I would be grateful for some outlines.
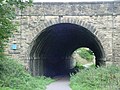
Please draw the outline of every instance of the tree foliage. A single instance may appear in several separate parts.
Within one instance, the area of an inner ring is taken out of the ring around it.
[[[92,51],[85,48],[79,48],[77,51],[77,52],[80,56],[88,61],[93,61],[94,55]]]
[[[17,7],[18,8],[21,9],[21,10],[25,8],[27,5],[31,5],[32,4],[32,0],[22,1],[24,0],[0,0],[0,57],[5,56],[3,55],[4,51],[5,43],[7,42],[9,38],[12,34],[15,29],[16,31],[16,24],[13,23],[12,20],[15,19],[16,15],[15,11]]]

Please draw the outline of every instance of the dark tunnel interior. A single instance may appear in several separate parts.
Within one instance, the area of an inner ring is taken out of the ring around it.
[[[39,68],[43,68],[42,72],[43,74],[44,75],[50,77],[61,75],[68,75],[71,71],[71,56],[73,52],[77,49],[81,47],[86,47],[90,49],[94,52],[96,59],[96,65],[100,65],[104,62],[102,60],[104,57],[104,51],[102,47],[100,42],[94,34],[87,29],[81,26],[75,24],[67,23],[59,23],[61,24],[56,24],[49,27],[42,31],[38,37],[37,38],[34,45],[32,50],[31,51],[31,57],[35,57],[39,57],[39,60],[42,61],[42,64],[39,65]],[[42,71],[38,71],[39,74]],[[32,59],[35,60],[34,58]]]

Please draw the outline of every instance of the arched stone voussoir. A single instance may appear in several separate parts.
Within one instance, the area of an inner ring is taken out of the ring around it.
[[[70,23],[82,26],[89,30],[93,33],[95,32],[96,28],[95,29],[94,25],[90,24],[87,22],[81,20],[77,18],[63,18],[59,21],[60,20],[49,20],[52,22],[54,22],[53,25],[55,24],[62,23]],[[49,22],[50,21],[48,21],[48,22]]]
[[[74,24],[79,25],[87,29],[93,33],[95,36],[95,33],[94,33],[96,30],[94,26],[88,23],[77,18],[63,18],[60,22],[59,19],[53,19],[47,20],[43,23],[40,23],[39,25],[39,29],[38,27],[36,28],[40,30],[37,30],[34,32],[33,33],[32,37],[31,37],[34,42],[36,39],[40,34],[40,33],[44,32],[45,29],[50,26],[61,23],[70,23]]]
[[[76,18],[76,21],[74,23],[78,25],[81,25],[82,21],[82,20]]]
[[[48,20],[50,21],[47,20],[43,23],[45,27],[48,27],[54,24],[53,20]]]
[[[96,28],[92,25],[88,23],[86,26],[86,28],[92,32],[94,35],[94,33],[96,30]]]
[[[77,19],[71,18],[69,18],[69,23],[75,24],[76,20]]]
[[[74,18],[62,18],[61,21],[61,23],[70,23],[75,24],[76,23],[76,19]]]
[[[65,23],[70,23],[78,25],[83,27],[90,31],[96,36],[94,32],[96,31],[95,27],[91,24],[81,20],[78,18],[73,18],[69,17],[71,18],[63,18],[59,20],[60,19],[53,19],[47,20],[42,23],[39,24],[39,27],[36,28],[40,30],[37,30],[34,32],[33,33],[32,37],[31,37],[33,41],[30,43],[33,44],[35,43],[35,41],[42,32],[44,32],[44,30],[48,27],[56,24]],[[35,47],[33,46],[29,48]],[[29,50],[31,50],[30,48]],[[61,20],[61,21],[60,22],[60,20]]]
[[[84,27],[89,30],[93,33],[95,32],[95,27],[92,25],[88,23],[77,18],[61,18],[63,19],[58,20],[60,19],[55,19],[47,20],[39,26],[42,27],[39,29],[44,30],[46,28],[55,24],[64,23],[70,23],[79,25],[83,27]]]
[[[90,31],[94,34],[94,33],[96,29],[94,26],[94,25],[91,24],[83,21],[81,20],[75,20],[77,21],[73,24],[81,25],[80,26],[84,27]]]

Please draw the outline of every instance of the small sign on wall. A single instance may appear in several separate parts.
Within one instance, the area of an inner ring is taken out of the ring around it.
[[[14,42],[11,46],[12,51],[13,50],[16,50],[17,48],[17,46]]]

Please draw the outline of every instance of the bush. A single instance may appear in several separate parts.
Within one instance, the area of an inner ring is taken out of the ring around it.
[[[52,79],[44,77],[45,76],[39,77],[33,77],[26,71],[25,70],[23,66],[19,64],[15,61],[11,59],[6,58],[2,59],[4,58],[0,59],[0,88],[1,86],[0,90],[45,90],[46,86],[47,85],[53,81]]]
[[[108,67],[101,67],[94,69],[96,68],[91,68],[87,70],[82,70],[78,73],[77,74],[72,76],[70,80],[71,81],[70,85],[72,89],[73,90],[119,90],[120,88],[120,68],[116,66],[110,66]]]
[[[87,48],[80,48],[76,50],[78,51],[77,52],[80,56],[88,61],[92,61],[94,57],[93,52],[90,50],[85,49]]]
[[[81,64],[77,62],[76,65],[79,69],[84,69],[85,67]]]

